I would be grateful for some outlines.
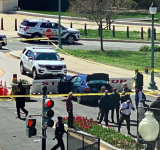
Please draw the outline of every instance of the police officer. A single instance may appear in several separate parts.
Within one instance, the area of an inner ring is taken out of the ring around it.
[[[58,121],[55,126],[56,127],[55,130],[55,138],[53,140],[56,138],[57,140],[57,144],[50,150],[55,150],[59,148],[60,146],[61,150],[65,150],[64,143],[62,138],[64,133],[67,133],[64,128],[64,125],[62,121],[62,117],[60,116],[56,118],[58,119]]]
[[[124,120],[125,119],[127,123],[127,126],[128,134],[131,135],[130,130],[130,119],[131,109],[134,110],[135,110],[130,100],[126,100],[128,101],[122,103],[120,107],[120,112],[121,114],[118,126],[118,132],[120,132],[120,130],[122,123]]]
[[[127,92],[131,92],[131,90],[127,87],[127,83],[125,83],[127,82],[123,83],[123,91]]]

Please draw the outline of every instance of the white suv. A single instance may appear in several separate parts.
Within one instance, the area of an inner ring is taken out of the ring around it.
[[[50,39],[58,39],[58,23],[53,21],[42,19],[41,20],[29,19],[30,20],[25,19],[19,26],[18,34],[20,37],[29,38],[36,38],[45,37],[45,32],[48,28],[49,29],[52,31],[52,37],[51,35]],[[62,26],[61,27],[61,39],[66,41],[67,43],[71,44],[75,41],[79,40],[80,36],[80,32],[79,34],[78,30],[71,28],[66,28]],[[36,40],[33,42],[38,42],[41,40]]]
[[[66,64],[61,60],[64,60],[64,58],[60,58],[56,51],[49,47],[38,47],[34,46],[36,47],[26,47],[23,51],[21,55],[20,64],[20,68],[21,74],[26,74],[26,72],[28,72],[33,74],[33,79],[37,79],[41,77],[49,76],[52,77],[57,76],[66,75],[67,71]]]

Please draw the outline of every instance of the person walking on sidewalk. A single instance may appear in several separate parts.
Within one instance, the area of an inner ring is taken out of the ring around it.
[[[128,134],[131,135],[130,130],[130,121],[131,109],[134,111],[135,110],[131,102],[129,101],[131,100],[127,100],[127,102],[123,102],[120,107],[120,115],[121,113],[120,119],[118,125],[118,132],[120,132],[120,129],[123,121],[126,120],[127,124],[127,126]]]
[[[110,95],[112,101],[113,107],[113,109],[111,111],[111,115],[112,123],[114,123],[114,108],[116,111],[117,121],[117,125],[119,121],[119,113],[120,99],[120,95],[118,94],[116,89],[114,88],[112,93]]]
[[[100,104],[99,105],[101,113],[100,119],[98,123],[101,124],[103,117],[104,117],[105,124],[107,127],[108,123],[108,118],[109,110],[111,110],[112,109],[111,104],[111,98],[108,94],[108,90],[105,90],[105,95],[100,98]]]
[[[72,92],[69,92],[69,94],[66,100],[66,109],[68,113],[68,127],[73,128],[73,105],[71,100],[73,100],[74,99],[72,95]]]
[[[25,97],[16,97],[16,101],[17,113],[17,118],[21,118],[20,113],[20,109],[26,114],[25,117],[28,115],[28,111],[24,108],[25,106]],[[15,94],[18,95],[25,95],[26,94],[26,90],[23,86],[21,81],[18,85],[18,88]]]
[[[55,150],[59,148],[60,146],[61,150],[65,150],[65,148],[63,140],[63,134],[66,133],[67,133],[64,128],[64,125],[62,121],[63,118],[60,116],[56,119],[58,119],[58,121],[55,126],[55,136],[53,140],[56,139],[57,139],[57,144],[52,148],[51,149],[51,150]]]
[[[101,114],[99,105],[100,101],[100,97],[102,96],[99,96],[98,104],[99,110],[97,120],[99,120]],[[98,92],[100,93],[104,93],[106,89],[106,87],[104,86],[102,86],[100,91]]]

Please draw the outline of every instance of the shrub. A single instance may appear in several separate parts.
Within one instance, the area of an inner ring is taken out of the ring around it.
[[[146,52],[150,52],[151,51],[151,47],[149,46],[148,46],[144,45],[146,46],[141,46],[139,49],[139,51]],[[160,52],[160,46],[156,45],[154,47],[154,51],[156,52]]]

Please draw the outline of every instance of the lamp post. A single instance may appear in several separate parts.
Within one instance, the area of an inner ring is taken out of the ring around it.
[[[58,28],[58,47],[61,48],[62,48],[61,41],[61,0],[59,0],[59,19],[58,23],[59,21]]]
[[[157,86],[154,84],[156,84],[154,80],[154,15],[155,15],[157,11],[157,7],[153,4],[153,1],[149,9],[149,11],[152,16],[152,40],[151,55],[151,82],[149,83],[149,87],[147,88],[152,89],[157,89]]]

